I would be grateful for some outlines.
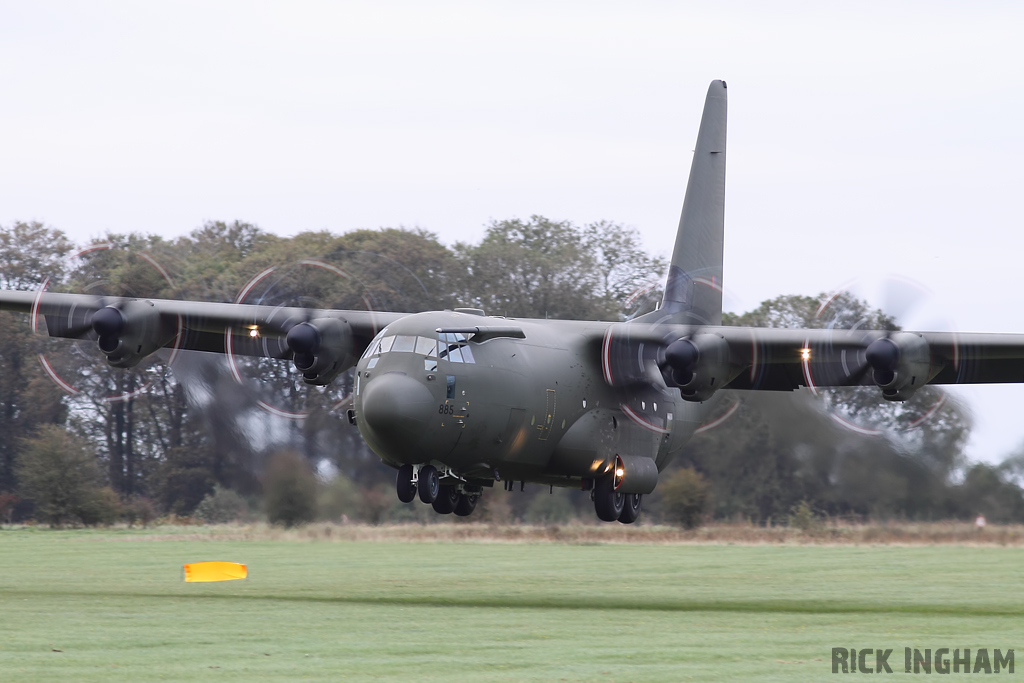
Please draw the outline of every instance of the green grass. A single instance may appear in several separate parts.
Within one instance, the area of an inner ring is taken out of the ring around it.
[[[944,546],[594,545],[449,543],[149,540],[139,531],[0,530],[0,681],[294,681],[518,681],[820,680],[830,675],[832,646],[894,648],[890,663],[896,673],[870,680],[903,679],[903,647],[1015,648],[1024,645],[1024,595],[1020,592],[1024,548]],[[210,558],[248,564],[249,580],[214,584],[183,584],[181,564]]]

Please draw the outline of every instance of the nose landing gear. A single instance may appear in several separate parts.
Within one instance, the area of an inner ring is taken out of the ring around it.
[[[464,492],[459,495],[458,503],[457,501],[453,511],[457,516],[465,517],[472,514],[480,497],[481,493],[470,493]]]
[[[432,504],[436,501],[440,492],[440,477],[435,467],[431,465],[425,465],[419,469],[417,487],[420,500],[425,503]]]
[[[440,486],[440,492],[432,504],[434,511],[440,514],[449,514],[453,512],[460,498],[460,494],[456,486],[452,485]]]
[[[418,465],[406,464],[399,468],[396,479],[396,489],[399,500],[404,503],[412,502],[418,494],[421,501],[431,505],[438,514],[450,514],[454,512],[457,516],[469,516],[474,510],[482,492],[480,487],[466,484],[464,480],[447,467],[443,465],[443,478],[454,483],[441,485],[442,473],[432,465]]]
[[[399,500],[403,503],[407,503],[412,502],[416,495],[417,491],[417,474],[412,464],[407,464],[400,467],[397,474],[396,487]]]

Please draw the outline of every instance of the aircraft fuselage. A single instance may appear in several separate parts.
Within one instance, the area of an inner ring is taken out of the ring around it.
[[[358,362],[354,406],[358,428],[369,446],[389,465],[441,464],[469,478],[491,479],[496,469],[501,478],[578,488],[582,480],[605,474],[617,454],[654,458],[660,471],[701,424],[705,405],[683,401],[675,389],[618,391],[603,381],[595,341],[610,323],[544,320],[511,320],[447,311],[409,315],[392,323],[376,337]],[[467,334],[438,333],[439,329],[465,329],[483,325],[515,325],[524,337],[498,336],[480,342]]]

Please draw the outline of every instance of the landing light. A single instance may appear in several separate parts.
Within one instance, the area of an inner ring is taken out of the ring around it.
[[[802,348],[800,351],[801,360],[805,361],[809,361],[811,357],[811,350],[808,348]]]
[[[255,338],[259,336],[259,332],[258,328],[252,328],[249,332],[249,336],[253,338]]]
[[[622,477],[624,474],[624,469],[620,467],[615,470],[615,476],[618,477]]]

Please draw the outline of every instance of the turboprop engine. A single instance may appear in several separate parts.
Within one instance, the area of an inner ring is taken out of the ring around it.
[[[708,400],[713,393],[731,380],[730,356],[728,343],[721,337],[712,333],[699,333],[687,338],[678,339],[665,347],[662,358],[658,364],[662,371],[662,375],[669,386],[678,386],[684,399],[693,402],[702,402]]]
[[[925,339],[916,333],[899,332],[873,341],[865,350],[865,356],[872,369],[872,380],[881,389],[884,399],[891,401],[906,401],[922,386],[926,384],[938,373],[942,366],[932,364],[929,346]]]
[[[316,318],[293,326],[287,333],[286,344],[293,353],[293,362],[296,368],[302,372],[305,383],[313,385],[327,385],[339,374],[352,366],[357,357],[354,346],[354,339],[350,325],[346,321],[336,318]]]
[[[153,303],[145,300],[129,300],[122,303],[120,307],[108,306],[99,309],[92,316],[91,325],[98,337],[97,342],[100,350],[106,357],[110,366],[120,368],[127,368],[135,366],[146,356],[153,353],[171,341],[176,335],[176,329],[165,325]]]

